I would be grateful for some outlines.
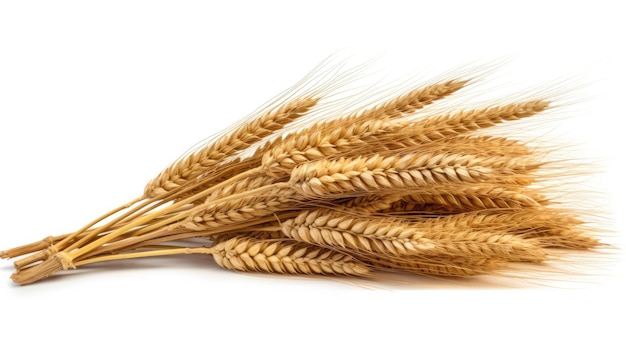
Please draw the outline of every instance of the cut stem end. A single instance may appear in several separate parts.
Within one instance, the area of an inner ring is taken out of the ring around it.
[[[75,268],[70,257],[67,253],[61,252],[49,258],[40,264],[14,273],[11,278],[14,282],[23,285],[27,285],[48,277],[53,274],[59,271],[71,268]]]

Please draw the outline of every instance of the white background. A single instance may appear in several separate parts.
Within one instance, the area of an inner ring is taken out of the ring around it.
[[[557,132],[585,152],[571,157],[591,157],[602,172],[586,181],[606,196],[596,202],[608,221],[601,224],[615,230],[609,241],[624,248],[623,202],[624,88],[623,11],[608,1],[579,2],[383,1],[377,3],[329,1],[292,2],[262,1],[210,5],[208,1],[0,1],[0,183],[2,187],[0,248],[4,249],[52,235],[72,231],[97,215],[140,194],[145,183],[196,142],[228,126],[292,84],[325,57],[336,52],[367,60],[380,55],[376,68],[416,73],[433,69],[445,70],[476,60],[490,60],[506,57],[511,61],[500,78],[532,84],[570,76],[589,84],[578,97],[586,102],[577,115],[556,124]],[[0,330],[2,349],[234,349],[453,349],[624,349],[625,263],[619,252],[590,269],[591,264],[575,268],[584,274],[518,284],[518,280],[499,285],[476,282],[420,281],[413,285],[372,286],[357,282],[237,274],[219,269],[209,257],[183,257],[105,265],[20,288],[10,281],[11,261],[0,263]]]

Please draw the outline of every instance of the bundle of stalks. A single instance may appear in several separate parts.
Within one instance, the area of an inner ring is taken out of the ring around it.
[[[12,279],[19,284],[29,284],[63,270],[72,269],[98,262],[176,254],[211,254],[219,266],[232,270],[300,274],[320,274],[376,277],[385,272],[446,276],[487,274],[506,267],[508,262],[540,263],[555,256],[553,249],[587,250],[599,245],[575,213],[555,204],[544,184],[551,174],[542,171],[552,163],[522,141],[484,134],[488,127],[532,117],[551,108],[552,99],[540,97],[489,104],[472,110],[458,105],[445,112],[429,112],[428,107],[475,82],[471,77],[456,77],[418,86],[402,94],[346,113],[355,95],[336,94],[346,76],[319,70],[308,76],[315,84],[303,82],[253,116],[173,163],[148,183],[140,197],[101,216],[73,233],[48,237],[40,241],[1,252],[2,258],[17,258]]]

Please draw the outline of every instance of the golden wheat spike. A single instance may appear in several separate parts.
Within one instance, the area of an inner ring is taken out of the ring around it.
[[[144,192],[147,198],[156,196],[176,189],[182,185],[193,180],[200,175],[215,166],[227,157],[246,149],[256,142],[278,130],[304,115],[317,104],[320,98],[312,97],[302,97],[289,102],[276,109],[240,126],[232,132],[220,138],[214,142],[172,165],[147,184]]]

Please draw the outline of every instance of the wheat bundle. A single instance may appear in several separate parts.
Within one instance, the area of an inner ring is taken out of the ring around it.
[[[107,213],[73,233],[56,236],[1,252],[2,258],[17,258],[12,279],[19,284],[33,283],[57,272],[97,262],[175,254],[211,254],[219,266],[232,270],[300,274],[323,274],[374,277],[385,272],[446,276],[484,275],[507,267],[507,262],[542,262],[556,256],[552,249],[586,250],[600,245],[576,213],[557,203],[545,184],[552,162],[522,140],[484,133],[489,127],[535,116],[552,108],[552,97],[521,98],[505,103],[490,103],[478,108],[452,105],[445,110],[428,110],[477,80],[471,77],[453,77],[413,87],[391,98],[373,94],[364,106],[357,106],[353,94],[338,94],[350,75],[322,65],[290,90],[230,130],[201,145],[172,164],[146,185],[142,196]]]

